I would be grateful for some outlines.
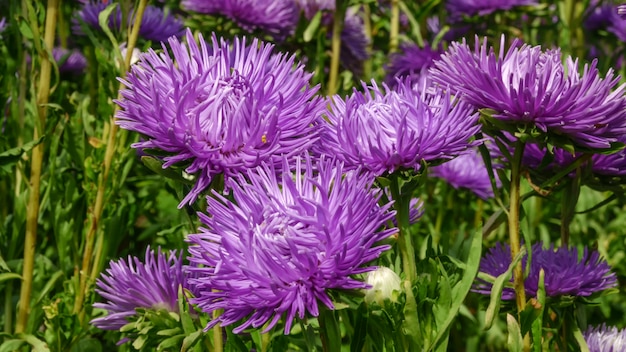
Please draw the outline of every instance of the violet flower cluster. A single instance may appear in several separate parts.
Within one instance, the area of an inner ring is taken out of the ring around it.
[[[434,94],[412,90],[410,82],[404,81],[395,90],[381,89],[373,82],[371,86],[363,84],[364,93],[356,90],[344,100],[336,95],[330,104],[327,114],[328,123],[324,125],[324,130],[317,148],[320,154],[336,155],[338,159],[344,161],[347,168],[364,167],[378,176],[383,174],[405,169],[419,170],[422,162],[433,162],[450,159],[462,153],[477,142],[471,142],[470,138],[478,131],[477,116],[468,104],[450,97],[449,93],[438,92]]]
[[[543,248],[542,243],[537,243],[532,246],[530,270],[524,284],[526,293],[529,297],[535,297],[538,289],[540,269],[544,270],[544,281],[546,296],[551,297],[564,296],[589,296],[595,293],[617,286],[617,279],[616,274],[611,272],[609,266],[606,261],[600,258],[600,254],[596,251],[590,251],[585,247],[581,255],[576,248],[569,249],[564,247],[556,248],[552,245],[548,248]],[[498,243],[481,259],[480,271],[496,277],[504,273],[511,263],[511,254],[509,245]],[[478,279],[472,290],[479,293],[487,295],[491,294],[492,284],[482,279]],[[515,291],[511,288],[503,288],[502,295],[502,300],[511,300],[515,298]],[[527,254],[522,259],[522,266],[526,265]]]
[[[118,124],[123,128],[141,133],[146,139],[132,146],[147,152],[153,148],[169,154],[163,158],[163,168],[184,164],[187,173],[195,176],[195,185],[180,204],[193,203],[199,194],[207,188],[215,175],[223,174],[226,178],[265,162],[281,166],[283,156],[296,155],[308,149],[317,140],[319,120],[324,106],[316,95],[317,87],[310,87],[309,80],[311,76],[293,57],[272,53],[272,45],[253,40],[249,46],[247,41],[237,39],[232,43],[213,37],[209,46],[200,35],[199,45],[188,30],[186,44],[170,37],[168,49],[163,43],[163,54],[152,50],[141,56],[140,61],[133,66],[126,79],[122,81],[126,87],[121,93],[123,98],[116,102],[122,108],[117,115]]]
[[[295,318],[304,318],[306,314],[318,316],[320,304],[334,310],[334,305],[328,293],[329,289],[349,290],[368,288],[367,284],[352,277],[375,269],[367,265],[390,246],[377,243],[395,233],[395,228],[384,229],[384,225],[395,216],[390,203],[383,206],[377,204],[382,191],[372,189],[373,177],[358,170],[346,171],[340,162],[326,158],[316,160],[307,157],[297,159],[291,171],[285,158],[282,176],[277,176],[278,169],[266,164],[230,180],[233,201],[216,192],[207,198],[207,213],[198,214],[205,227],[201,233],[189,236],[190,270],[197,277],[191,280],[198,294],[192,302],[205,312],[222,311],[220,315],[209,323],[207,329],[217,324],[230,325],[243,320],[232,332],[239,333],[249,327],[263,327],[267,332],[284,317],[284,332],[288,334]]]
[[[143,262],[138,258],[129,256],[127,260],[110,261],[109,268],[104,271],[96,282],[96,292],[105,299],[106,303],[94,303],[94,308],[104,309],[108,313],[103,317],[93,319],[90,323],[98,328],[106,330],[118,330],[130,322],[131,318],[137,315],[136,308],[157,309],[164,309],[171,312],[178,312],[179,288],[188,289],[187,281],[183,269],[181,254],[174,251],[165,254],[159,249],[156,253],[148,247]]]
[[[596,61],[584,65],[583,74],[579,74],[579,61],[567,56],[563,65],[559,49],[543,51],[539,46],[522,45],[516,40],[505,53],[504,37],[502,37],[499,54],[487,45],[486,39],[481,43],[477,38],[474,51],[464,41],[452,43],[450,49],[437,61],[431,72],[432,79],[443,86],[461,93],[461,98],[479,109],[487,109],[492,118],[506,124],[511,124],[513,129],[521,125],[535,128],[542,132],[566,137],[579,146],[589,148],[608,148],[626,133],[626,110],[625,85],[618,86],[619,77],[615,77],[611,69],[603,79],[596,68]]]

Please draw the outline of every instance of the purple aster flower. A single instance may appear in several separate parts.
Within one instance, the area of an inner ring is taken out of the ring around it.
[[[298,7],[303,11],[305,18],[310,19],[314,17],[317,12],[325,10],[335,10],[335,0],[295,0]]]
[[[260,29],[280,38],[290,34],[295,30],[299,17],[299,10],[294,0],[182,0],[181,5],[184,9],[200,13],[211,14],[218,14],[223,15],[236,23],[242,28],[248,31],[252,31]]]
[[[3,18],[0,18],[0,33],[1,33],[5,30],[7,26],[7,22],[5,17],[1,17]]]
[[[586,29],[593,30],[605,30],[615,35],[621,42],[626,42],[626,19],[624,15],[620,13],[620,6],[623,12],[624,5],[615,6],[617,5],[607,4],[601,5],[596,2],[598,1],[592,1],[591,5],[585,15],[584,25]]]
[[[303,66],[296,62],[294,56],[288,57],[282,54],[272,55],[272,45],[261,43],[255,38],[248,47],[246,40],[235,39],[234,44],[213,37],[210,49],[201,36],[199,46],[194,39],[192,33],[187,31],[187,45],[171,37],[169,43],[172,54],[163,43],[164,54],[151,50],[140,58],[123,82],[128,87],[121,92],[123,99],[116,101],[122,109],[117,116],[119,126],[143,134],[147,140],[132,145],[136,148],[161,150],[170,154],[163,158],[165,168],[178,164],[185,164],[187,174],[196,174],[196,184],[180,205],[192,203],[209,184],[214,175],[223,174],[227,177],[265,162],[281,165],[283,155],[298,155],[317,141],[318,122],[325,107],[322,100],[315,95],[318,88],[308,85],[311,74],[304,71]]]
[[[494,195],[488,171],[481,155],[477,149],[473,149],[470,151],[460,155],[455,158],[440,165],[434,166],[430,169],[432,176],[444,179],[448,183],[456,189],[463,188],[469,189],[479,197],[485,200],[493,197]],[[500,186],[499,180],[494,171],[494,176],[496,176],[496,184]]]
[[[417,83],[422,75],[428,74],[427,69],[433,65],[435,59],[440,57],[442,51],[433,49],[428,45],[422,48],[413,43],[402,43],[400,46],[400,52],[391,54],[389,58],[389,63],[384,67],[387,73],[385,81],[388,86],[392,87],[397,84],[397,78],[407,78],[413,83]]]
[[[561,247],[555,250],[552,244],[549,249],[543,248],[541,242],[532,246],[532,255],[530,271],[525,281],[525,290],[527,295],[534,297],[537,293],[540,269],[543,269],[545,274],[544,279],[546,294],[549,298],[563,295],[576,296],[589,296],[595,293],[617,286],[616,274],[611,272],[608,263],[601,259],[597,251],[589,251],[586,246],[581,256],[576,248]],[[481,261],[480,271],[496,277],[504,273],[511,262],[510,248],[508,244],[499,244],[491,248]],[[478,279],[473,289],[474,292],[490,295],[491,291],[491,283]],[[504,288],[502,295],[502,300],[511,300],[515,298],[515,291],[511,288]],[[522,265],[526,266],[526,255],[522,260]]]
[[[363,85],[365,92],[359,92],[355,89],[352,94],[344,100],[337,96],[331,101],[327,116],[329,124],[325,122],[318,152],[325,154],[332,155],[345,162],[347,168],[354,168],[362,165],[377,176],[403,169],[419,170],[421,161],[431,162],[443,159],[450,159],[460,154],[474,143],[468,140],[478,131],[477,116],[468,104],[451,98],[449,93],[429,94],[425,91],[418,93],[411,88],[409,82],[403,81],[396,90],[380,90],[374,81],[372,86]]]
[[[199,214],[201,220],[206,226],[201,233],[189,236],[190,263],[200,266],[189,270],[197,275],[193,281],[199,293],[192,302],[207,313],[224,310],[218,318],[209,323],[208,328],[218,323],[225,325],[241,322],[232,332],[239,333],[249,327],[257,328],[265,325],[265,331],[271,330],[282,317],[285,323],[284,333],[288,334],[295,318],[303,319],[307,314],[318,316],[320,303],[333,310],[334,305],[327,291],[331,289],[350,290],[368,288],[367,284],[352,277],[376,269],[366,265],[390,247],[376,244],[398,230],[382,228],[394,215],[390,203],[384,206],[377,205],[382,191],[372,189],[373,176],[358,170],[345,172],[340,162],[325,157],[314,162],[308,157],[296,160],[293,170],[278,177],[276,169],[271,165],[265,165],[231,180],[232,201],[215,192],[207,200],[207,214]]]
[[[594,327],[590,326],[583,334],[584,337],[590,352],[618,352],[626,350],[626,329],[619,330],[615,327],[609,327],[604,324],[600,326]]]
[[[448,0],[446,3],[446,8],[450,13],[450,18],[458,19],[464,16],[472,16],[476,15],[483,16],[490,14],[496,11],[505,10],[509,10],[518,6],[530,6],[538,4],[536,0]]]
[[[54,58],[58,65],[59,71],[61,73],[67,73],[78,74],[83,73],[87,65],[87,60],[81,52],[77,50],[69,50],[64,48],[58,47],[54,47],[52,53]]]
[[[148,5],[144,12],[139,32],[139,36],[145,40],[158,41],[165,41],[171,36],[175,36],[180,37],[183,33],[184,26],[181,20],[157,7]],[[86,2],[73,18],[73,33],[80,35],[85,34],[81,26],[85,25],[99,31],[102,30],[98,20],[100,13],[108,7],[111,3],[107,1],[100,1]],[[108,20],[108,25],[112,30],[121,31],[122,11],[118,5],[112,12]],[[133,9],[127,16],[130,26],[135,17]]]
[[[462,93],[463,99],[480,109],[487,108],[493,110],[492,118],[514,125],[533,126],[541,131],[568,137],[579,146],[591,148],[609,148],[613,142],[626,133],[626,100],[624,94],[626,85],[621,85],[612,91],[619,81],[619,76],[615,77],[610,69],[605,78],[601,78],[596,68],[597,60],[585,65],[581,76],[578,69],[578,61],[568,56],[563,66],[560,51],[554,50],[542,51],[539,46],[520,45],[517,39],[505,54],[505,44],[503,35],[498,56],[485,40],[481,45],[477,38],[474,52],[464,41],[452,43],[451,47],[436,63],[430,74],[434,81]]]
[[[169,254],[163,253],[160,249],[156,252],[147,248],[144,263],[136,257],[129,256],[127,260],[111,261],[107,270],[101,274],[96,283],[96,292],[105,299],[106,303],[94,303],[94,308],[106,309],[107,313],[104,317],[93,319],[90,323],[99,329],[110,330],[118,330],[129,322],[129,319],[136,315],[136,308],[163,309],[173,312],[178,312],[178,293],[180,287],[187,288],[185,277],[182,265],[181,255],[172,250]]]

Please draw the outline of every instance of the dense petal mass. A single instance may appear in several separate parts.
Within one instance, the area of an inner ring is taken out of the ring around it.
[[[144,262],[137,258],[129,256],[127,260],[110,261],[110,267],[102,273],[96,283],[96,292],[105,299],[106,303],[94,303],[94,308],[106,309],[107,313],[104,317],[93,319],[90,323],[100,329],[111,330],[118,330],[129,322],[128,319],[136,314],[136,308],[165,309],[172,312],[178,312],[178,293],[180,287],[187,288],[185,277],[182,265],[181,255],[173,251],[168,254],[159,251],[155,252],[147,248]]]
[[[479,197],[485,200],[494,196],[489,173],[481,156],[478,150],[474,149],[440,165],[434,166],[430,169],[432,176],[444,179],[448,183],[457,189],[464,188],[471,190]],[[500,185],[499,179],[497,179],[495,184]]]
[[[227,17],[246,30],[251,31],[258,29],[263,30],[276,36],[282,37],[293,32],[299,18],[299,10],[294,0],[183,0],[180,5],[185,9],[201,13],[210,14],[219,14]]]
[[[584,65],[583,73],[579,75],[579,63],[568,56],[563,65],[559,50],[542,51],[539,46],[520,45],[517,39],[506,53],[503,36],[498,56],[485,41],[481,44],[477,38],[474,52],[465,42],[455,42],[430,71],[434,81],[462,93],[463,99],[480,109],[484,108],[493,109],[493,118],[509,123],[533,126],[542,131],[568,137],[577,145],[590,148],[609,148],[613,142],[626,133],[626,111],[625,84],[614,89],[619,81],[619,77],[615,77],[610,69],[605,78],[601,78],[596,67],[596,61]]]
[[[298,158],[292,170],[277,177],[277,170],[270,165],[261,166],[231,180],[232,202],[216,192],[207,199],[207,214],[200,214],[200,219],[206,226],[201,233],[189,236],[192,271],[196,278],[191,280],[198,293],[193,303],[206,312],[222,311],[218,318],[210,323],[209,327],[218,323],[225,325],[241,322],[233,331],[238,333],[249,327],[270,329],[283,317],[285,322],[285,333],[289,332],[295,318],[304,318],[306,314],[318,316],[320,304],[334,308],[327,289],[367,289],[367,284],[351,276],[375,269],[367,265],[390,246],[376,244],[396,232],[396,228],[382,229],[394,214],[390,209],[391,204],[379,206],[380,191],[372,189],[373,176],[356,170],[344,173],[341,163],[326,158],[315,162],[308,158]],[[290,170],[285,164],[282,170]]]
[[[604,324],[603,325],[595,327],[590,326],[583,334],[585,340],[588,346],[590,352],[617,352],[626,350],[626,329],[619,330],[615,327],[609,327]]]
[[[188,30],[186,45],[171,37],[169,43],[172,55],[164,44],[164,53],[148,52],[132,68],[126,79],[121,81],[128,87],[121,92],[123,99],[116,101],[122,109],[117,116],[120,127],[142,133],[147,139],[132,146],[145,150],[156,149],[169,153],[164,158],[164,168],[185,162],[187,174],[196,174],[195,186],[180,204],[192,203],[209,184],[214,175],[223,173],[226,177],[259,164],[264,161],[281,165],[283,155],[298,155],[316,141],[319,121],[324,106],[315,94],[318,89],[309,86],[310,75],[291,57],[286,57],[281,54],[272,55],[272,46],[255,40],[248,46],[245,39],[237,39],[231,44],[213,37],[212,46],[208,46],[201,37],[199,46]]]
[[[540,270],[543,269],[545,274],[544,279],[546,294],[549,298],[563,295],[574,296],[589,296],[595,293],[617,286],[617,279],[616,274],[611,272],[608,263],[601,259],[598,251],[589,251],[586,247],[580,256],[576,248],[569,249],[564,247],[555,249],[553,245],[548,248],[543,248],[541,243],[536,243],[532,248],[532,258],[529,273],[525,280],[525,286],[526,294],[533,297],[537,294]],[[511,263],[510,250],[508,244],[503,245],[498,244],[487,253],[481,261],[480,271],[496,277],[504,273]],[[491,284],[483,280],[478,279],[473,291],[485,294],[491,294]],[[504,288],[501,299],[508,300],[514,299],[515,294],[512,288]],[[521,264],[526,265],[526,255]]]
[[[431,94],[424,91],[420,93],[413,90],[408,82],[404,82],[394,90],[381,91],[375,83],[371,86],[363,85],[365,92],[356,91],[344,100],[337,96],[331,101],[327,116],[329,123],[323,125],[324,129],[319,145],[319,153],[333,155],[345,162],[347,167],[357,167],[362,166],[378,175],[402,169],[419,169],[422,161],[430,162],[442,159],[450,159],[460,154],[474,143],[468,140],[478,131],[477,116],[467,104],[451,98],[449,94]]]
[[[73,73],[78,74],[84,72],[87,66],[87,60],[81,52],[77,50],[71,50],[64,48],[58,47],[54,47],[52,53],[53,57],[57,63],[58,67],[60,73]]]

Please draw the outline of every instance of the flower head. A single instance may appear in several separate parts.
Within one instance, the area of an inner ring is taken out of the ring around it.
[[[123,128],[141,133],[146,137],[144,141],[134,144],[134,148],[157,149],[169,153],[164,158],[164,168],[185,162],[187,174],[196,174],[195,186],[180,204],[191,203],[209,184],[214,175],[223,174],[227,177],[265,162],[281,165],[283,155],[297,155],[306,149],[317,140],[318,123],[324,106],[315,95],[317,87],[311,89],[309,82],[310,76],[294,58],[280,54],[272,55],[272,45],[261,43],[255,38],[248,47],[245,39],[237,39],[231,44],[213,37],[210,49],[201,36],[199,46],[188,31],[186,45],[173,38],[168,41],[173,57],[163,44],[164,53],[158,54],[151,50],[135,64],[123,83],[128,87],[121,92],[123,99],[116,101],[122,109],[117,116],[119,125]]]
[[[271,329],[281,317],[285,318],[285,334],[289,332],[295,318],[304,318],[306,314],[318,316],[320,303],[333,310],[333,305],[327,289],[347,290],[368,288],[367,284],[351,276],[371,271],[375,268],[367,265],[390,246],[376,244],[396,232],[396,228],[382,229],[394,214],[390,209],[391,203],[384,206],[377,205],[381,191],[372,189],[373,178],[369,174],[356,171],[345,172],[340,162],[324,158],[314,162],[309,157],[296,160],[292,171],[276,176],[277,170],[271,165],[265,165],[231,180],[232,202],[216,192],[207,199],[207,214],[200,214],[200,219],[206,226],[201,233],[189,236],[190,263],[200,265],[190,269],[197,276],[192,281],[199,292],[193,302],[205,312],[224,310],[208,327],[219,323],[226,325],[245,320],[232,331],[238,333],[249,327]],[[285,164],[282,170],[290,170]]]
[[[346,12],[341,35],[341,41],[340,60],[342,65],[347,69],[358,75],[361,74],[363,62],[369,58],[370,54],[368,50],[370,39],[366,34],[363,19],[360,12],[360,7],[349,7]]]
[[[148,5],[145,9],[139,31],[139,36],[145,40],[158,41],[165,41],[171,36],[181,36],[184,28],[182,21],[170,14],[155,6]],[[99,14],[112,4],[107,1],[86,1],[73,19],[73,33],[80,35],[85,34],[81,26],[85,25],[99,31],[103,30],[102,29],[99,22]],[[112,11],[108,19],[108,27],[113,30],[120,31],[122,27],[122,10],[118,7]],[[134,23],[135,14],[133,9],[128,16],[128,24],[131,25]]]
[[[536,0],[448,0],[446,3],[446,8],[449,12],[451,17],[457,19],[461,18],[463,16],[472,16],[476,15],[483,16],[487,15],[496,11],[509,10],[518,6],[530,6],[538,4]]]
[[[584,337],[590,352],[617,352],[626,350],[626,329],[619,330],[615,327],[609,327],[604,324],[603,325],[595,327],[590,326],[583,334]]]
[[[77,74],[82,73],[85,69],[87,65],[87,60],[81,52],[77,50],[69,50],[64,48],[58,47],[54,47],[52,53],[55,60],[59,66],[58,68],[60,73],[72,73]]]
[[[245,30],[252,31],[259,29],[267,32],[279,38],[286,36],[294,31],[299,18],[299,11],[294,0],[225,0],[217,1],[195,0],[182,0],[181,5],[184,9],[200,13],[211,14],[219,14],[225,16],[236,23]]]
[[[482,199],[492,198],[494,195],[488,171],[480,154],[476,148],[470,151],[460,155],[455,158],[440,165],[434,166],[430,169],[432,176],[444,179],[448,183],[456,189],[463,188],[469,189]],[[496,185],[500,184],[499,179],[496,179]]]
[[[612,91],[619,81],[619,77],[613,77],[613,71],[609,70],[605,78],[601,78],[596,67],[596,61],[584,66],[582,77],[578,72],[578,61],[568,57],[564,66],[561,61],[561,53],[557,50],[542,51],[539,46],[519,45],[517,41],[504,53],[504,36],[498,56],[485,40],[481,45],[477,38],[474,52],[465,42],[453,42],[450,48],[436,63],[430,74],[434,81],[461,93],[463,99],[480,109],[493,109],[492,118],[511,124],[523,124],[531,126],[545,133],[551,133],[567,137],[580,146],[590,148],[609,148],[618,136],[626,134],[626,111],[625,84]]]
[[[526,294],[533,297],[537,294],[540,270],[544,270],[544,283],[547,297],[553,297],[565,295],[572,296],[590,296],[591,294],[617,286],[616,274],[610,272],[610,268],[606,261],[600,259],[598,251],[589,251],[586,247],[581,256],[576,248],[561,247],[555,250],[553,245],[548,248],[543,248],[541,242],[532,246],[532,253],[530,271],[525,280],[525,288]],[[511,262],[510,246],[497,244],[481,259],[480,271],[496,277],[504,273]],[[491,284],[478,278],[478,282],[474,287],[473,291],[487,295],[491,293]],[[510,300],[515,298],[515,291],[511,288],[505,288],[502,293],[502,300]],[[526,266],[526,255],[522,259],[522,265]]]
[[[136,257],[129,256],[127,260],[111,261],[107,270],[101,274],[96,283],[96,292],[105,299],[106,303],[94,303],[94,308],[106,309],[107,313],[105,317],[93,319],[90,323],[98,328],[106,330],[118,330],[129,322],[129,318],[136,316],[136,308],[159,309],[165,309],[172,312],[178,312],[178,295],[180,287],[187,288],[185,277],[182,265],[181,255],[173,251],[168,254],[159,251],[155,252],[147,248],[144,263]]]
[[[431,162],[443,159],[450,159],[460,154],[473,144],[469,139],[478,131],[477,116],[467,104],[451,98],[449,94],[431,94],[424,92],[419,93],[410,88],[410,83],[405,81],[395,90],[381,90],[373,81],[372,86],[363,85],[365,92],[353,91],[352,95],[344,100],[337,96],[333,99],[327,114],[328,121],[319,144],[319,152],[330,155],[335,155],[350,168],[362,166],[377,175],[393,172],[400,169],[419,169],[421,161]]]
[[[401,292],[401,279],[394,271],[386,267],[378,267],[377,269],[368,273],[366,281],[372,288],[367,289],[365,294],[364,301],[369,304],[375,302],[379,305],[382,306],[387,298],[393,302],[397,301],[398,292]]]
[[[422,75],[428,75],[427,69],[433,65],[435,59],[439,58],[442,52],[439,50],[434,50],[429,45],[422,48],[415,44],[411,43],[404,43],[400,45],[400,52],[392,54],[389,58],[389,62],[385,67],[387,74],[385,80],[388,86],[392,87],[397,84],[397,79],[406,77],[413,83],[417,83]]]
[[[626,19],[626,4],[622,4],[617,6],[617,13],[622,19]]]

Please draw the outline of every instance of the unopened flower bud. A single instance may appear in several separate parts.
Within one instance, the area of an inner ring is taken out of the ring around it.
[[[386,298],[396,303],[398,296],[398,294],[401,290],[401,279],[394,271],[386,267],[378,267],[375,271],[369,272],[365,282],[373,287],[367,290],[364,298],[366,303],[370,304],[374,302],[382,306]]]

